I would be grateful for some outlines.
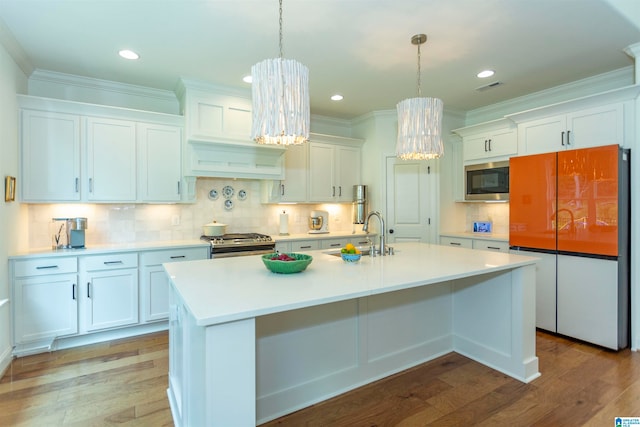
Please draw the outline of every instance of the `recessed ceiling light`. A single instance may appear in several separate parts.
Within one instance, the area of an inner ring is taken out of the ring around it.
[[[478,78],[485,78],[493,76],[496,73],[492,70],[484,70],[480,72],[477,75]]]
[[[123,58],[133,60],[139,59],[139,55],[135,52],[131,50],[125,49],[119,51],[119,55]]]
[[[343,100],[344,97],[340,94],[335,94],[331,96],[330,99],[334,101],[339,101]]]
[[[250,83],[248,84],[252,83],[252,75],[246,75],[241,79],[246,83]]]

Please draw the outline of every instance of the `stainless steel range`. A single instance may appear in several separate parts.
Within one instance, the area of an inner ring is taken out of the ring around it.
[[[275,243],[270,236],[257,233],[233,233],[215,237],[207,236],[201,236],[201,239],[210,243],[211,247],[210,258],[218,258],[242,256],[254,255],[270,253],[275,251]]]

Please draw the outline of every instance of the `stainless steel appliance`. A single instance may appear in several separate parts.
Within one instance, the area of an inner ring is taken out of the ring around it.
[[[366,218],[367,212],[367,185],[353,185],[353,224],[364,224]]]
[[[218,258],[257,255],[275,252],[275,243],[270,236],[257,233],[232,233],[219,236],[201,236],[201,240],[209,242],[211,247],[210,258]]]
[[[329,233],[328,224],[328,212],[320,210],[312,210],[310,214],[309,221],[309,233],[314,234]]]
[[[52,232],[53,249],[81,249],[85,248],[85,231],[88,227],[88,222],[86,217],[77,217],[75,218],[52,218],[52,221],[54,229]]]
[[[504,201],[509,200],[509,161],[502,161],[500,162],[495,162],[472,165],[465,166],[464,185],[465,183],[465,200],[472,201]]]

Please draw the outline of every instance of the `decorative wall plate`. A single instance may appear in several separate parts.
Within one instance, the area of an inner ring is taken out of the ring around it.
[[[209,196],[208,194],[209,199],[213,200],[217,200],[219,196],[218,191],[215,189],[213,189],[209,191]]]
[[[237,195],[237,198],[242,201],[243,199],[244,201],[247,197],[247,193],[243,188],[241,191],[240,189]]]
[[[222,190],[222,194],[226,199],[230,199],[234,194],[235,193],[233,187],[232,187],[228,185],[226,186],[224,186]]]
[[[224,201],[225,208],[226,210],[230,210],[233,209],[233,201],[229,199],[228,199]]]

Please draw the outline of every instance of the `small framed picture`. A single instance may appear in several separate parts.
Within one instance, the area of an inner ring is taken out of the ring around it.
[[[6,176],[5,179],[5,202],[8,202],[15,201],[16,185],[16,178],[11,176]]]
[[[473,222],[473,232],[476,233],[492,233],[492,222],[488,221],[475,221],[477,222]]]

